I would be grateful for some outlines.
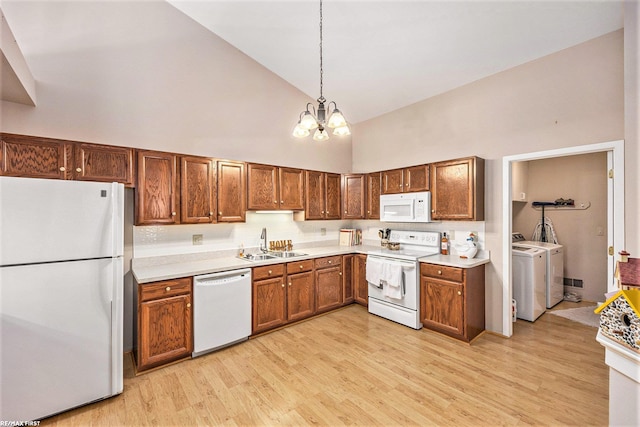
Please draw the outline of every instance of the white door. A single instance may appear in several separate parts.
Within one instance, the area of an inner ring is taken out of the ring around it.
[[[122,388],[121,312],[122,302],[122,259],[101,259],[97,260],[54,263],[0,268],[0,420],[34,420],[118,393]]]

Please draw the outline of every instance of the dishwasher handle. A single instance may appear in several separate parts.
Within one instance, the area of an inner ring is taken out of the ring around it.
[[[236,270],[210,274],[197,276],[194,277],[194,286],[215,286],[232,284],[241,281],[251,280],[251,269],[244,269],[242,270]]]

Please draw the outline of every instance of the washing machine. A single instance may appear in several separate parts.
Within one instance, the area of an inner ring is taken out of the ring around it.
[[[551,308],[563,300],[564,294],[564,263],[563,246],[558,244],[543,242],[525,240],[524,236],[519,232],[512,233],[512,244],[522,247],[532,247],[542,249],[546,252],[546,308]]]
[[[524,247],[514,245],[512,248],[512,271],[513,297],[516,301],[517,309],[517,318],[533,322],[541,315],[545,312],[546,290],[545,274],[546,266],[546,255],[544,249]]]

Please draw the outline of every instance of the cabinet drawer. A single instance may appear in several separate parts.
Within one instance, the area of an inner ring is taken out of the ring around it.
[[[338,266],[341,265],[341,259],[342,257],[338,255],[338,256],[319,258],[315,259],[315,269],[330,267],[338,265]]]
[[[460,268],[438,265],[423,263],[421,263],[421,274],[427,276],[458,282],[463,282],[464,278],[464,269]]]
[[[139,285],[139,301],[142,302],[179,295],[191,293],[191,277],[184,278],[178,279]]]
[[[276,277],[283,276],[284,272],[284,264],[275,264],[261,267],[257,267],[253,268],[252,277],[254,281],[263,279]]]
[[[314,259],[305,260],[301,261],[287,263],[287,274],[293,274],[301,272],[312,271],[314,264]]]

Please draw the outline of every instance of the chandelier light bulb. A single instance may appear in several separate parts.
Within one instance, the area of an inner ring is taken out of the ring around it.
[[[301,126],[300,122],[299,121],[292,133],[294,137],[301,138],[306,137],[310,135],[310,131]]]
[[[351,134],[349,127],[346,124],[345,126],[337,127],[334,129],[333,134],[339,136],[347,136]]]
[[[318,123],[315,117],[308,111],[305,111],[300,121],[300,126],[305,129],[310,130],[312,130],[318,127]]]
[[[316,141],[325,141],[329,139],[329,136],[326,130],[318,128],[315,132],[313,138]]]
[[[334,109],[329,119],[328,123],[328,127],[333,128],[338,128],[342,127],[347,126],[347,123],[344,117],[340,111],[336,108],[337,109]]]

